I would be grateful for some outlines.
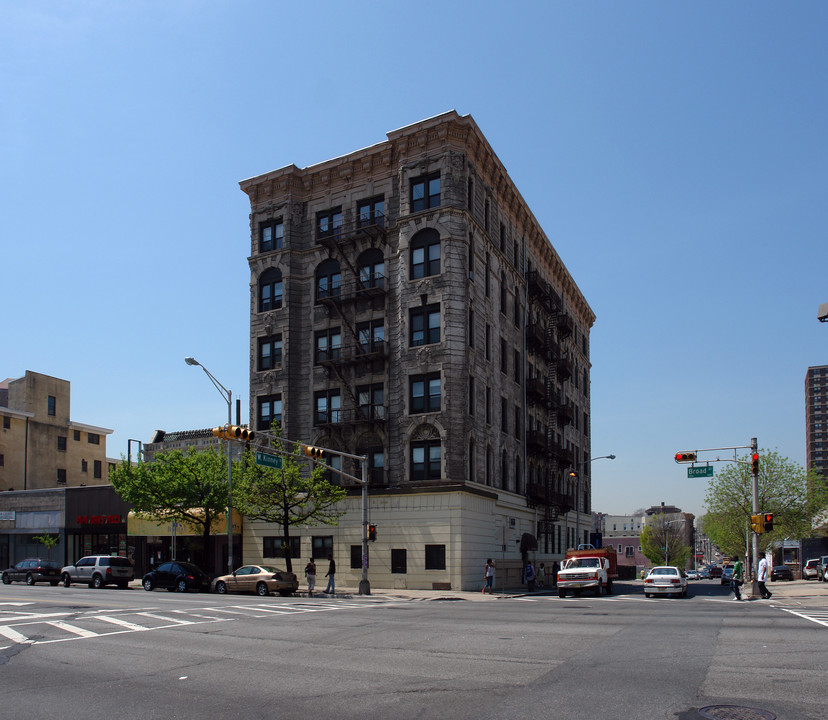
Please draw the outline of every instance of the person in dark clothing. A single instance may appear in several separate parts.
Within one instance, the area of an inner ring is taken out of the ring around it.
[[[325,577],[329,578],[328,579],[327,586],[325,592],[327,594],[335,594],[335,562],[331,553],[328,555],[329,563],[329,567]]]

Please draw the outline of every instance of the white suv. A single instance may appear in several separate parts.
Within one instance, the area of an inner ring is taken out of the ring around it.
[[[73,564],[62,568],[60,577],[64,587],[69,587],[73,582],[88,584],[90,588],[101,588],[112,583],[125,590],[134,578],[134,569],[130,560],[124,557],[103,555],[84,556]]]
[[[807,560],[802,572],[803,578],[807,580],[815,579],[819,579],[821,574],[821,566],[820,559],[815,558]]]

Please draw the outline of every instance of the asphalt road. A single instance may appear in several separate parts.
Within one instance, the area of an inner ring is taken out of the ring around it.
[[[211,718],[537,718],[700,718],[699,708],[728,705],[755,709],[716,717],[810,719],[826,717],[825,670],[828,666],[828,603],[820,599],[787,599],[736,603],[718,583],[693,583],[689,599],[645,599],[638,584],[618,584],[616,595],[602,598],[514,597],[472,601],[456,597],[440,600],[438,594],[417,599],[380,594],[329,599],[210,595],[13,585],[0,587],[0,718],[168,719]]]

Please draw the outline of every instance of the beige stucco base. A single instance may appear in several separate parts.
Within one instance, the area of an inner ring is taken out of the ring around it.
[[[526,507],[525,497],[500,491],[496,494],[489,488],[459,487],[443,491],[408,493],[398,492],[370,495],[368,518],[377,527],[377,540],[369,543],[369,561],[368,578],[372,589],[446,589],[479,590],[483,585],[483,570],[487,558],[494,558],[497,568],[495,588],[520,586],[520,540],[524,533],[535,534],[537,511]],[[362,542],[362,506],[360,496],[350,496],[341,503],[344,512],[337,525],[296,526],[291,528],[291,537],[301,537],[301,558],[293,560],[293,571],[302,578],[302,569],[310,556],[313,536],[331,536],[337,569],[337,587],[357,588],[361,577],[361,568],[351,568],[351,547]],[[268,562],[284,568],[284,559],[263,557],[263,537],[281,535],[281,527],[272,524],[244,519],[243,528],[243,559],[245,563]],[[425,570],[425,545],[445,545],[446,568],[437,570]],[[406,570],[404,574],[391,572],[391,550],[406,550]],[[534,552],[529,555],[537,562],[552,563],[563,555]],[[326,558],[318,558],[317,588],[324,589],[322,577],[327,569]]]

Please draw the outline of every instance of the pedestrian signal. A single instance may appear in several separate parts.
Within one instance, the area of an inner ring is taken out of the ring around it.
[[[368,536],[370,541],[375,541],[376,539],[377,534],[376,529],[376,525],[374,524],[370,524],[368,528]]]
[[[765,513],[763,516],[763,521],[764,531],[768,532],[772,531],[773,527],[773,513]]]

